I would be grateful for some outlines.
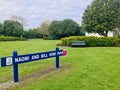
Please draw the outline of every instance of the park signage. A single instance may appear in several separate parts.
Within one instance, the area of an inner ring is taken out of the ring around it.
[[[1,60],[1,67],[3,67],[13,65],[13,66],[14,74],[13,72],[14,76],[14,82],[18,82],[18,64],[30,62],[40,60],[44,60],[44,59],[56,57],[56,68],[59,68],[59,56],[66,56],[67,55],[67,51],[65,50],[59,50],[58,46],[55,51],[52,51],[42,52],[30,54],[18,55],[17,51],[15,51],[13,52],[13,56],[6,57],[2,57]]]

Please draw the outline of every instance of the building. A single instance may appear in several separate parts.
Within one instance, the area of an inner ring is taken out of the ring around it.
[[[85,32],[85,36],[94,36],[98,37],[102,37],[104,36],[97,34],[99,33],[89,33]],[[108,33],[108,37],[112,37],[116,35],[115,34],[113,31],[109,31]]]

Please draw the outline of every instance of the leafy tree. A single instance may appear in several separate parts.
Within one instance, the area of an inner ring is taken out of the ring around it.
[[[3,26],[1,22],[0,24],[0,35],[2,35],[3,30]]]
[[[24,31],[24,37],[28,39],[38,38],[38,34],[36,29],[29,29],[28,31]]]
[[[78,24],[74,21],[69,19],[65,19],[64,21],[63,19],[62,25],[64,33],[64,36],[66,36],[79,35],[80,33],[80,31],[79,24]]]
[[[50,25],[48,31],[49,29],[49,32],[50,36],[54,39],[59,39],[65,37],[77,35],[80,35],[80,29],[79,24],[78,24],[74,21],[70,19],[66,19],[62,21],[53,21]]]
[[[3,35],[8,36],[12,36],[21,37],[22,36],[24,31],[23,32],[23,28],[22,24],[21,24],[17,21],[10,20],[6,20],[5,22],[4,20],[3,29]]]
[[[25,20],[26,19],[21,16],[13,15],[11,17],[12,20],[20,22],[23,26],[25,28],[27,25],[27,21]]]
[[[62,33],[62,28],[61,30],[62,25],[61,27],[61,21],[52,21],[52,22],[48,29],[50,35],[52,39],[56,39],[60,38],[60,37]]]
[[[81,26],[79,27],[80,31],[80,36],[85,36],[85,31],[83,27]]]
[[[83,18],[83,26],[85,30],[89,33],[97,33],[104,36],[108,36],[107,35],[109,31],[114,31],[115,28],[119,26],[120,26],[120,0],[93,0],[92,4],[89,6],[87,8],[84,13]]]
[[[47,20],[43,22],[40,26],[40,27],[37,28],[38,33],[41,35],[42,35],[43,38],[46,37],[50,36],[49,35],[48,29],[51,22]]]
[[[114,31],[114,36],[119,36],[120,38],[120,27],[117,27],[114,29],[115,33]]]

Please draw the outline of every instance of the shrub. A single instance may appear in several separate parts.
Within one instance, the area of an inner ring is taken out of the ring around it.
[[[43,40],[51,40],[51,37],[43,37]]]
[[[87,46],[93,47],[100,46],[120,46],[120,38],[114,37],[98,37],[88,36],[90,37],[84,36],[72,36],[70,37],[62,38],[61,41],[62,39],[62,44],[67,46],[71,46],[72,41],[80,40],[84,40],[85,41]]]
[[[21,41],[26,40],[24,38],[16,37],[10,37],[0,36],[0,41]]]

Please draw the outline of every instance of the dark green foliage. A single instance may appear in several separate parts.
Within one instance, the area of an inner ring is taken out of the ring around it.
[[[85,30],[89,33],[98,33],[100,35],[107,36],[108,32],[110,31],[114,31],[115,28],[119,28],[120,26],[120,0],[93,0],[92,4],[89,6],[87,8],[84,13],[83,18],[83,26]]]
[[[24,32],[22,24],[17,21],[10,20],[6,20],[6,22],[5,20],[3,26],[3,30],[2,34],[6,36],[12,36],[19,37],[23,36],[23,32]]]
[[[53,21],[50,25],[48,30],[50,35],[51,38],[52,36],[52,39],[59,39],[65,37],[76,35],[80,35],[80,29],[82,29],[78,26],[80,25],[78,24],[74,21],[70,19],[66,19],[62,21]]]
[[[24,41],[25,39],[24,38],[14,37],[10,37],[0,36],[0,41]]]
[[[23,28],[23,26],[20,22],[12,20],[5,20],[3,24],[0,23],[0,35],[5,36],[10,36],[19,37],[23,37],[28,39],[37,38],[41,38],[42,36],[42,34],[38,33],[38,32],[37,28],[29,29],[28,31],[24,31]]]
[[[28,31],[24,31],[24,37],[28,39],[38,38],[39,36],[39,35],[36,30],[37,29],[29,29]]]
[[[43,37],[43,40],[51,40],[51,37]]]
[[[3,30],[3,26],[0,22],[0,35],[2,35]]]
[[[61,41],[62,39],[62,44],[67,46],[71,46],[71,42],[73,41],[80,40],[84,40],[86,42],[87,46],[94,47],[96,47],[101,46],[99,47],[104,46],[120,46],[120,38],[114,37],[91,37],[77,36],[71,36],[73,37],[62,38]]]

